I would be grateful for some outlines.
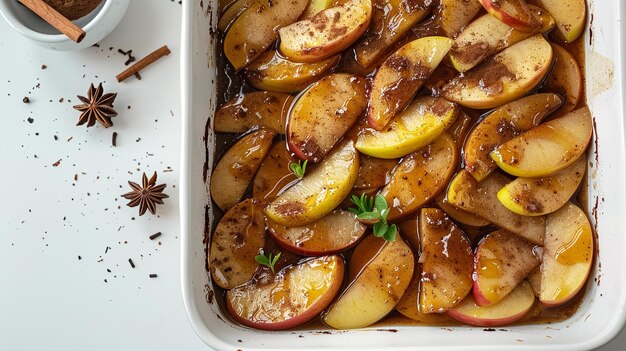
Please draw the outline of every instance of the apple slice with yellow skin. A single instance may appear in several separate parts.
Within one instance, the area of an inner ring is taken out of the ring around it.
[[[440,193],[444,191],[446,186],[456,170],[459,158],[459,152],[450,135],[444,134],[438,138],[432,143],[416,152],[409,155],[395,168],[390,181],[380,192],[389,205],[388,220],[393,221],[416,212],[419,208],[431,201]]]
[[[293,328],[309,321],[314,318],[331,303],[339,291],[342,284],[345,269],[345,265],[342,258],[338,256],[326,256],[312,259],[296,265],[287,267],[276,274],[242,285],[230,290],[226,294],[227,307],[234,319],[244,325],[253,328],[267,330],[281,330]]]
[[[477,181],[481,181],[497,168],[497,164],[493,161],[489,155],[496,147],[539,125],[544,118],[562,105],[562,99],[558,95],[549,93],[529,95],[504,105],[487,115],[470,133],[464,145],[464,161],[465,169],[472,174]]]
[[[539,84],[549,71],[552,65],[553,55],[550,43],[540,34],[536,34],[505,49],[480,65],[458,76],[446,84],[443,88],[443,96],[448,99],[468,108],[479,109],[487,109],[496,107],[524,96]]]
[[[298,20],[303,20],[310,19],[320,12],[334,6],[336,2],[335,0],[310,0],[307,6]]]
[[[254,4],[257,0],[235,0],[224,12],[219,18],[217,27],[220,31],[225,32],[229,27],[243,12]]]
[[[537,29],[530,32],[524,32],[516,30],[499,20],[490,14],[483,15],[471,23],[456,37],[455,42],[449,53],[450,60],[455,69],[461,72],[465,72],[476,66],[491,56],[514,44],[530,37],[535,34],[547,32],[554,28],[555,24],[554,20],[547,11],[534,6],[529,6],[530,10],[536,18],[540,25]]]
[[[541,282],[540,301],[544,304],[552,307],[561,305],[571,300],[585,285],[592,266],[594,249],[593,235],[590,223],[585,214],[581,209],[572,203],[568,203],[559,210],[547,216],[546,227],[546,237],[544,242],[543,261],[541,268]]]
[[[222,105],[215,114],[214,125],[215,132],[238,133],[243,133],[251,129],[260,127],[273,130],[277,133],[284,133],[285,129],[285,122],[288,109],[291,104],[293,97],[287,94],[278,93],[263,91],[240,94]]]
[[[482,5],[486,9],[488,13],[512,28],[525,32],[532,32],[537,30],[540,26],[540,24],[531,11],[525,0],[480,0]]]
[[[289,148],[298,158],[315,162],[320,161],[343,135],[354,125],[358,118],[362,116],[367,106],[367,81],[363,78],[346,74],[332,74],[313,84],[297,97],[290,109],[287,128],[287,140]]]
[[[362,130],[357,139],[356,147],[361,153],[375,157],[389,159],[403,157],[427,145],[441,135],[456,119],[459,113],[459,109],[455,104],[440,97],[421,96],[417,98],[403,111],[391,119],[387,126],[381,132],[371,128],[366,128]]]
[[[228,60],[237,71],[249,64],[261,55],[277,38],[276,30],[295,22],[308,4],[308,0],[258,0],[247,9],[242,12],[232,24],[229,28],[224,39],[224,53]]]
[[[534,252],[536,245],[506,230],[501,229],[489,234],[480,241],[476,250],[473,275],[474,283],[472,291],[476,304],[480,306],[488,306],[499,302],[541,264],[541,260]]]
[[[270,219],[278,224],[289,226],[302,226],[313,222],[323,217],[337,207],[350,192],[357,178],[359,165],[359,155],[352,141],[346,140],[340,144],[312,171],[305,175],[303,179],[287,190],[266,207],[265,212]]]
[[[450,321],[446,314],[432,313],[424,313],[420,310],[419,301],[420,288],[419,287],[421,276],[420,264],[416,264],[416,268],[412,279],[406,291],[396,306],[397,311],[406,317],[418,322],[425,323],[432,325],[444,324]]]
[[[448,38],[454,38],[472,21],[482,8],[481,2],[472,0],[468,1],[450,0],[440,0],[440,3],[435,14],[435,21]]]
[[[471,290],[472,286],[473,255],[470,242],[465,235],[449,218],[442,210],[431,208],[425,208],[421,210],[419,222],[420,226],[421,253],[420,258],[422,265],[422,270],[420,286],[420,311],[427,314],[445,312],[464,299]]]
[[[479,184],[466,170],[461,170],[452,180],[449,184],[446,199],[447,202],[456,207],[479,216],[500,227],[519,235],[537,245],[542,245],[545,233],[545,221],[544,217],[532,217],[519,215],[509,210],[501,204],[496,195],[499,190],[511,181],[508,177],[498,172],[494,172]]]
[[[352,45],[365,31],[369,25],[372,15],[372,0],[349,0],[343,5],[329,8],[318,13],[310,19],[302,20],[279,29],[280,43],[279,50],[284,56],[293,61],[300,62],[315,62],[333,56]]]
[[[467,225],[475,227],[483,227],[489,225],[489,221],[482,218],[466,211],[457,208],[453,206],[445,201],[445,193],[441,193],[435,200],[437,206],[441,208],[446,214],[458,222]]]
[[[498,303],[484,307],[478,306],[471,295],[467,297],[459,304],[447,312],[448,316],[462,323],[482,327],[492,327],[508,325],[520,320],[531,310],[535,302],[535,296],[531,286],[527,281],[523,281],[517,287]]]
[[[254,87],[261,90],[265,90],[277,92],[294,93],[302,90],[330,73],[339,61],[340,56],[335,56],[313,63],[302,63],[290,61],[282,57],[275,51],[267,51],[245,68],[247,81]]]
[[[575,58],[567,50],[560,46],[553,43],[552,45],[555,56],[555,62],[554,67],[543,86],[541,90],[544,91],[555,92],[561,95],[565,98],[565,103],[553,114],[556,116],[561,116],[575,109],[582,95],[583,89],[583,80],[581,71]]]
[[[521,215],[532,216],[536,216],[548,214],[556,211],[566,204],[578,188],[586,171],[586,158],[584,154],[578,161],[571,166],[552,176],[540,178],[518,178],[508,184],[499,191],[497,196],[501,203],[510,210]]]
[[[268,220],[267,225],[270,232],[278,244],[290,251],[305,256],[318,256],[336,253],[347,250],[356,244],[363,236],[367,228],[361,224],[354,213],[337,209],[336,210],[317,221],[302,227],[288,227],[276,224]]]
[[[512,175],[520,177],[544,177],[552,175],[575,163],[585,151],[592,137],[592,117],[588,107],[584,107],[556,119],[544,123],[522,134],[499,146],[489,155],[502,170]]]
[[[363,156],[360,161],[358,178],[354,186],[355,189],[362,189],[379,188],[385,186],[390,180],[393,169],[398,165],[400,160],[396,159],[383,159],[367,156]]]
[[[430,12],[431,4],[431,0],[374,0],[373,14],[370,26],[355,47],[356,60],[362,67],[369,67],[388,51],[391,46],[399,40],[416,24],[426,17]]]
[[[443,59],[454,42],[450,38],[433,36],[415,40],[403,46],[388,58],[384,62],[377,72],[373,80],[368,109],[368,122],[371,127],[377,130],[382,130],[395,115],[406,108],[416,93]]]
[[[253,180],[253,197],[265,202],[270,202],[292,185],[296,183],[299,179],[289,168],[289,164],[293,162],[297,163],[297,158],[293,157],[287,149],[284,141],[278,140],[272,147],[261,164]],[[311,165],[306,170],[311,171]]]
[[[265,129],[261,129],[246,135],[237,141],[224,155],[218,162],[211,176],[210,183],[210,191],[212,199],[221,210],[227,211],[239,202],[246,192],[263,160],[269,151],[276,133],[273,131]]]
[[[256,199],[247,199],[231,208],[221,219],[212,235],[209,254],[209,268],[213,282],[224,289],[230,289],[247,282],[252,279],[259,266],[254,257],[263,249],[265,241],[265,225],[261,204]]]
[[[586,22],[586,4],[585,0],[536,0],[537,5],[547,10],[554,18],[556,22],[558,37],[565,42],[570,43],[577,39],[584,30]]]
[[[349,284],[329,309],[322,316],[322,321],[327,325],[336,329],[351,329],[365,327],[378,321],[392,311],[406,290],[414,272],[414,256],[408,245],[403,241],[401,235],[396,235],[395,241],[389,242],[370,234],[356,247],[350,261]]]

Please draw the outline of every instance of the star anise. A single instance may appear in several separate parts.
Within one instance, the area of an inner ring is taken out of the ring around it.
[[[116,97],[117,93],[110,93],[104,94],[102,84],[101,82],[96,89],[92,83],[88,91],[88,97],[78,95],[77,98],[83,102],[83,104],[73,106],[74,109],[82,112],[78,121],[77,126],[82,125],[87,122],[87,127],[91,127],[98,121],[106,128],[107,128],[113,125],[111,118],[117,116],[116,112],[113,108],[113,103]]]
[[[133,191],[132,191],[121,196],[131,201],[126,206],[133,207],[139,206],[139,216],[143,215],[148,209],[152,214],[156,214],[156,204],[163,204],[162,199],[170,197],[162,192],[166,188],[166,184],[155,185],[157,178],[157,174],[155,171],[153,175],[149,180],[144,172],[143,174],[142,181],[142,186],[134,182],[130,181],[128,182]]]

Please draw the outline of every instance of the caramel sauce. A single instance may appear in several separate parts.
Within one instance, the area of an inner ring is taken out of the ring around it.
[[[223,50],[223,35],[220,35],[217,46],[217,106],[243,93],[255,91],[246,81],[244,75],[236,73],[225,57]],[[531,311],[521,321],[502,327],[501,331],[511,326],[534,324],[551,324],[571,318],[582,304],[587,289],[583,288],[574,298],[567,303],[558,307],[549,308],[541,304],[537,298]],[[388,316],[373,324],[370,328],[388,328],[378,330],[393,332],[392,326],[429,326],[448,327],[464,325],[443,315],[438,315],[429,322],[423,322],[411,319],[394,310]],[[570,264],[578,262],[574,258],[588,247],[592,233],[585,229],[581,229],[569,244],[558,250],[556,259],[563,264]],[[583,74],[582,93],[576,109],[587,105],[585,89],[585,44],[583,36],[570,44],[562,43],[550,36],[551,40],[566,49],[576,60]],[[427,81],[422,89],[417,95],[439,95],[441,86],[454,76],[454,70],[443,62]],[[371,78],[375,74],[378,63],[369,68],[365,69],[354,63],[354,50],[350,49],[344,54],[336,71],[347,72]],[[276,266],[277,271],[296,264],[301,261],[303,257],[282,249],[268,234],[265,248],[267,252],[283,252]],[[214,140],[215,148],[215,162],[241,135],[216,132]],[[311,321],[293,329],[296,333],[329,334],[335,331],[322,323],[320,318],[316,318]],[[473,227],[457,223],[471,240],[474,249],[483,236],[497,228],[493,226]],[[227,308],[225,299],[226,291],[213,284],[216,302],[226,318],[236,325]],[[371,261],[375,255],[370,255],[351,260],[353,263],[362,261],[359,268],[346,267],[351,270],[350,274],[346,273],[341,291],[349,284],[349,277],[355,277],[367,262]],[[585,177],[577,193],[572,197],[572,201],[584,209],[588,209],[587,197],[583,196],[589,180]],[[491,276],[496,277],[501,273],[497,260],[483,260],[481,268]],[[472,128],[482,120],[482,115],[490,111],[467,109],[463,111],[472,117]],[[317,299],[325,289],[321,287],[309,287],[308,292],[307,306]],[[223,214],[216,205],[212,207],[213,224],[210,233],[214,230]],[[341,254],[345,262],[350,262],[355,249],[351,249]],[[284,299],[284,291],[276,294],[275,299]],[[415,30],[406,38],[420,37],[424,35],[416,35]],[[408,39],[401,39],[396,46],[406,43]],[[285,140],[284,135],[277,134],[277,140]],[[437,207],[434,201],[425,207]],[[482,9],[475,17],[486,13]],[[207,128],[212,127],[210,119],[207,123]],[[207,249],[211,243],[207,240]],[[382,246],[374,252],[382,250]],[[250,192],[243,197],[249,197]]]

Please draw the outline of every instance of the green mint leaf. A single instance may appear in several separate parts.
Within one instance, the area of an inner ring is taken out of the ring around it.
[[[369,201],[368,203],[367,201],[368,208],[367,206],[368,210],[369,211],[373,211],[374,207],[374,198],[370,198]]]
[[[374,235],[377,237],[382,237],[387,232],[388,228],[388,224],[384,222],[379,222],[375,224],[373,228]]]
[[[308,161],[309,160],[305,160],[302,165],[301,168],[301,174],[300,178],[302,178],[304,175],[305,174]]]
[[[298,161],[298,163],[292,162],[289,165],[290,170],[299,178],[302,178],[304,175],[305,170],[307,162],[306,160],[302,166],[300,163],[302,161]]]
[[[348,208],[348,211],[352,212],[358,216],[358,215],[362,213],[363,212],[359,210],[359,209],[351,207],[352,208]]]
[[[382,214],[382,211],[388,209],[388,205],[385,199],[382,195],[377,195],[375,198],[375,206]]]
[[[256,255],[255,258],[256,262],[257,262],[262,265],[267,265],[269,264],[269,260],[268,259],[265,255],[261,254],[260,255]]]
[[[394,241],[396,236],[397,230],[397,228],[395,224],[392,224],[385,233],[383,237],[386,241],[390,242]]]
[[[358,215],[358,219],[367,220],[375,220],[379,219],[379,214],[378,214],[374,212],[364,212]]]
[[[281,255],[280,251],[278,254],[274,256],[271,260],[271,263],[272,267],[276,264]]]

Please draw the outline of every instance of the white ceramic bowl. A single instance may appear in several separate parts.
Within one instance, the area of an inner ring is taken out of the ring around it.
[[[93,11],[89,14],[73,22],[86,32],[85,38],[79,43],[74,42],[66,36],[60,33],[54,28],[16,0],[0,0],[0,12],[5,19],[12,27],[26,38],[31,40],[41,46],[52,50],[65,51],[78,50],[91,46],[104,38],[116,27],[123,17],[131,0],[103,0],[101,4]]]
[[[217,350],[365,350],[477,350],[484,351],[537,350],[568,351],[594,349],[610,341],[623,327],[626,316],[626,143],[624,126],[626,74],[626,3],[622,0],[587,1],[590,6],[588,19],[592,28],[585,29],[586,77],[586,98],[594,118],[595,141],[589,151],[588,212],[596,230],[598,255],[580,307],[571,318],[553,324],[513,325],[494,330],[467,326],[438,327],[434,326],[414,326],[370,327],[351,331],[319,330],[292,330],[273,332],[254,330],[232,323],[210,296],[209,274],[205,268],[205,206],[211,206],[203,178],[205,159],[212,166],[214,135],[211,129],[205,135],[205,127],[210,125],[216,108],[216,47],[219,43],[209,28],[217,23],[217,0],[191,1],[183,1],[183,28],[181,70],[182,104],[183,112],[180,202],[181,210],[181,264],[183,298],[191,324],[202,340]],[[206,153],[205,140],[210,149]]]

